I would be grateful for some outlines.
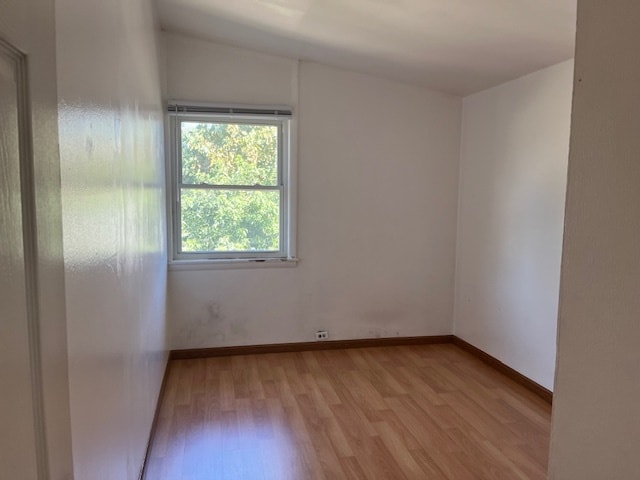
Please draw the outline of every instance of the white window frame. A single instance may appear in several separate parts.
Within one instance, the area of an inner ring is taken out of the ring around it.
[[[297,262],[295,249],[296,239],[296,226],[295,222],[296,204],[295,125],[292,108],[277,106],[258,106],[177,102],[169,102],[168,111],[168,138],[167,173],[169,268],[173,270],[212,268],[236,268],[278,266],[294,266]],[[181,164],[181,126],[183,122],[199,122],[235,123],[262,125],[272,125],[278,127],[278,180],[276,186],[226,186],[205,185],[198,187],[213,190],[226,188],[264,191],[273,190],[280,192],[280,251],[202,252],[181,252],[181,209],[180,198],[182,169]]]

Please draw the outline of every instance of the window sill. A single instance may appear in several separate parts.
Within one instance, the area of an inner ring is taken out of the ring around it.
[[[287,268],[296,267],[299,261],[298,257],[286,259],[274,258],[272,259],[268,258],[266,259],[226,259],[204,260],[181,260],[169,261],[168,266],[169,271],[215,270],[222,269],[244,269],[267,268]]]

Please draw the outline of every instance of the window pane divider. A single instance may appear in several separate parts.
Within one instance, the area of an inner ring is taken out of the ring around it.
[[[282,190],[283,186],[281,185],[268,186],[260,185],[228,185],[206,184],[179,184],[179,188],[183,189],[196,189],[237,190],[242,190],[261,191],[265,190],[274,191]]]

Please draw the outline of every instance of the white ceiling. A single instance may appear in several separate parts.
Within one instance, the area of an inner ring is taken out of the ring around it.
[[[574,48],[576,5],[577,0],[157,0],[162,28],[218,42],[275,54],[328,64],[420,85],[455,94],[466,95],[504,82],[572,57]]]

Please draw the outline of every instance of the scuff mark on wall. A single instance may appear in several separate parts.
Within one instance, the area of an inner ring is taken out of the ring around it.
[[[189,322],[184,323],[177,331],[177,337],[191,345],[196,345],[200,347],[214,347],[218,345],[223,345],[227,341],[239,342],[248,337],[247,319],[240,317],[238,318],[228,317],[219,302],[211,301],[206,304],[191,318]]]

